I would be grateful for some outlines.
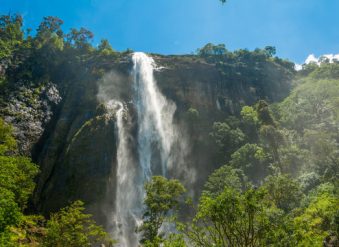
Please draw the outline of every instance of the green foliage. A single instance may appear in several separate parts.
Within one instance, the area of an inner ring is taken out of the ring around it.
[[[268,176],[265,180],[263,187],[268,192],[267,195],[268,200],[272,202],[279,208],[287,212],[299,206],[300,202],[302,198],[302,194],[300,186],[298,182],[287,175],[278,175],[276,176]]]
[[[212,117],[201,109],[189,108],[185,115],[189,133],[198,141],[204,142],[199,150],[216,149],[212,162],[220,165],[228,163],[212,173],[205,185],[195,218],[182,229],[193,246],[321,246],[330,238],[338,240],[339,217],[338,200],[339,172],[339,123],[339,62],[330,63],[323,58],[321,65],[313,64],[305,65],[297,75],[293,92],[285,99],[290,89],[290,81],[295,74],[293,63],[275,57],[276,49],[271,46],[251,51],[245,49],[229,52],[223,44],[215,45],[210,43],[198,50],[198,56],[193,56],[198,62],[211,64],[219,73],[218,90],[231,94],[219,111],[220,115]],[[71,29],[70,33],[64,34],[61,28],[63,21],[56,17],[45,17],[34,36],[24,35],[21,15],[2,15],[0,19],[0,82],[2,91],[12,92],[19,81],[24,84],[28,82],[38,85],[47,81],[62,82],[64,92],[68,90],[68,83],[79,77],[82,84],[85,77],[95,81],[106,71],[111,69],[110,65],[118,56],[127,56],[131,50],[121,53],[115,52],[107,40],[102,40],[97,49],[91,46],[93,35],[88,29]],[[11,127],[0,118],[0,246],[87,246],[104,243],[111,244],[103,230],[95,224],[89,215],[84,213],[82,202],[76,202],[56,213],[47,221],[41,216],[28,216],[23,213],[35,185],[34,180],[38,170],[28,157],[17,156],[16,144]],[[143,246],[186,246],[185,239],[181,233],[170,234],[161,232],[161,226],[174,220],[180,199],[185,190],[178,181],[155,176],[145,187],[146,191],[144,222],[140,228]],[[253,102],[263,98],[253,106],[244,106],[238,114],[243,101]],[[214,142],[215,148],[209,146],[208,131]],[[284,100],[273,107],[266,102]],[[259,187],[256,189],[250,188],[247,179]],[[219,121],[228,117],[223,123]]]
[[[95,244],[100,244],[105,243],[111,244],[109,239],[108,239],[107,235],[101,227],[96,225],[94,221],[91,219],[91,215],[83,213],[85,209],[82,201],[76,201],[67,207],[54,214],[52,214],[50,219],[47,223],[47,230],[46,235],[43,242],[43,246],[50,247],[80,247],[91,246]]]
[[[193,246],[337,246],[339,241],[338,226],[339,219],[338,200],[339,170],[338,133],[338,103],[337,76],[338,68],[334,65],[327,64],[319,67],[315,66],[308,74],[308,78],[300,79],[299,84],[288,98],[274,107],[274,117],[270,105],[264,101],[259,101],[254,107],[246,106],[240,111],[241,122],[233,125],[228,122],[222,123],[215,123],[211,135],[221,149],[225,155],[233,149],[232,144],[227,143],[226,136],[230,137],[230,131],[238,128],[245,134],[243,139],[254,143],[247,143],[231,154],[231,158],[227,166],[223,166],[215,171],[208,179],[198,205],[198,211],[193,221],[181,229]],[[252,211],[246,208],[246,193],[257,192],[262,196],[256,198],[250,205],[256,205],[253,220],[245,214]],[[245,174],[248,179],[260,187],[255,190],[241,188],[241,173]],[[253,229],[262,229],[246,238],[246,231],[241,227],[253,225]],[[244,242],[254,238],[258,239],[254,243]],[[273,53],[265,55],[273,56]]]
[[[298,179],[302,190],[305,194],[306,193],[313,189],[320,184],[320,177],[317,173],[313,172],[309,172],[311,173],[306,173],[301,175]]]
[[[0,18],[0,59],[8,59],[17,48],[22,43],[24,35],[23,36],[23,31],[21,30],[23,22],[23,18],[19,15],[1,15]]]
[[[275,55],[276,55],[276,48],[272,46],[267,46],[263,49],[266,51],[267,55],[267,56],[272,57]]]
[[[268,174],[269,170],[269,156],[264,149],[256,144],[251,144],[247,143],[231,155],[230,165],[235,168],[242,170],[245,174],[247,176],[256,184],[257,184]]]
[[[262,126],[263,125],[271,125],[275,127],[276,125],[275,120],[274,120],[269,108],[269,106],[267,102],[263,100],[260,100],[257,104],[256,109],[258,118]]]
[[[248,106],[243,106],[240,113],[241,117],[242,130],[246,135],[250,141],[251,142],[256,143],[254,142],[258,142],[259,136],[259,131],[260,123],[258,118],[258,114],[254,107]]]
[[[312,78],[317,79],[339,79],[339,64],[338,62],[332,63],[327,62],[323,62],[318,66],[314,67],[314,69],[310,74],[309,76]]]
[[[38,168],[29,158],[22,156],[6,155],[10,151],[15,151],[16,147],[16,142],[12,134],[12,128],[8,125],[0,118],[0,198],[0,246],[12,247],[21,246],[40,246],[53,247],[58,246],[62,247],[91,246],[94,244],[106,243],[108,247],[112,242],[107,236],[101,227],[96,225],[89,214],[85,214],[82,201],[76,201],[71,205],[52,215],[50,220],[45,223],[43,216],[31,215],[24,215],[23,211],[26,207],[28,200],[32,193],[35,186],[34,179],[38,172]]]
[[[279,147],[278,151],[280,162],[278,165],[281,172],[285,173],[294,174],[294,175],[299,173],[305,166],[309,166],[311,164],[307,162],[311,162],[309,158],[310,155],[308,151],[309,150],[301,149],[298,145],[294,144],[289,144],[291,145],[286,145]]]
[[[301,133],[305,129],[329,130],[333,131],[337,128],[338,118],[337,120],[336,103],[339,97],[339,80],[331,80],[325,79],[318,80],[310,79],[306,79],[304,83],[297,87],[280,105],[280,113],[281,117],[280,120],[284,126],[295,129]]]
[[[5,154],[9,151],[15,151],[17,146],[17,145],[12,133],[12,127],[5,123],[5,122],[1,117],[0,120],[0,155],[4,155]]]
[[[115,53],[115,52],[112,48],[112,47],[107,39],[102,39],[98,47],[98,50],[101,55],[108,56]]]
[[[41,246],[42,242],[46,232],[45,224],[45,220],[43,216],[37,215],[26,215],[22,217],[20,222],[16,226],[12,226],[9,228],[7,228],[3,235],[4,236],[3,240],[6,241],[6,247],[9,246],[31,247],[32,246]],[[1,245],[1,241],[0,239],[0,247]]]
[[[240,113],[244,121],[248,123],[253,125],[257,125],[259,121],[257,112],[256,111],[253,107],[249,106],[244,106],[241,111],[241,113]]]
[[[94,36],[92,32],[82,27],[80,30],[79,30],[72,28],[70,33],[68,34],[67,35],[67,42],[71,45],[72,45],[76,48],[82,50],[89,51],[91,47],[90,42],[93,38]]]
[[[279,130],[272,125],[262,125],[260,129],[260,135],[265,145],[266,143],[267,148],[272,152],[274,160],[276,163],[280,164],[280,157],[278,152],[278,148],[283,144],[284,140],[282,135]]]
[[[6,80],[5,69],[6,65],[11,63],[13,56],[14,52],[18,50],[18,48],[22,43],[23,39],[22,24],[23,21],[21,15],[1,15],[0,18],[0,62],[1,60],[0,69],[0,86]]]
[[[21,208],[25,208],[28,199],[35,187],[34,178],[38,174],[38,169],[36,165],[32,163],[30,159],[26,157],[22,157],[18,156],[16,157],[4,156],[0,156],[0,187],[12,192],[15,196],[15,200]]]
[[[203,56],[220,55],[218,56],[227,54],[227,49],[226,49],[224,44],[214,45],[211,43],[207,43],[203,48],[199,49],[198,50],[198,55]]]
[[[302,214],[294,218],[295,231],[294,233],[298,241],[298,246],[322,246],[324,239],[332,232],[338,236],[338,223],[335,219],[338,217],[339,207],[339,199],[338,195],[334,194],[329,191],[319,191],[316,195],[312,197],[310,203],[304,210]]]
[[[250,189],[243,193],[231,188],[225,188],[221,194],[215,198],[203,194],[200,200],[197,214],[191,226],[187,232],[187,236],[194,246],[202,246],[206,247],[211,246],[262,246],[265,242],[265,237],[269,232],[273,230],[273,225],[271,225],[265,206],[262,202],[264,194],[261,191]]]
[[[215,197],[219,195],[223,192],[226,187],[228,188],[232,188],[238,191],[240,191],[244,190],[247,186],[247,179],[245,175],[243,174],[243,170],[239,169],[235,169],[230,166],[226,165],[224,165],[212,173],[205,184],[203,193],[208,195],[212,197]]]
[[[16,142],[12,134],[12,128],[8,125],[0,118],[0,246],[17,246],[17,242],[16,239],[18,235],[17,233],[22,228],[17,228],[25,219],[23,213],[23,209],[25,209],[28,199],[35,187],[34,178],[38,172],[37,166],[31,162],[30,158],[19,156],[14,156],[16,149]]]
[[[241,129],[237,128],[233,129],[225,122],[214,122],[212,131],[210,134],[213,138],[221,153],[226,154],[226,158],[229,155],[238,148],[239,148],[242,143],[244,142],[245,138],[245,136]]]
[[[49,16],[48,17],[44,17],[43,20],[39,26],[37,30],[37,34],[36,39],[37,43],[37,47],[40,47],[47,44],[47,43],[51,43],[50,49],[54,44],[54,46],[59,48],[61,51],[63,47],[63,32],[61,28],[63,21],[57,17]]]
[[[163,223],[171,218],[169,213],[177,208],[179,204],[179,200],[185,191],[185,188],[181,185],[179,181],[174,179],[170,180],[160,176],[154,176],[151,181],[147,182],[145,185],[146,196],[144,202],[146,208],[143,217],[143,222],[138,231],[142,232],[142,237],[141,242],[146,246],[160,246],[163,240],[162,235],[158,232]]]
[[[0,31],[1,39],[10,41],[14,41],[22,40],[23,38],[23,32],[21,31],[22,23],[23,25],[23,20],[22,16],[18,15],[2,15],[0,18]]]
[[[185,242],[184,237],[182,234],[170,234],[166,240],[164,241],[163,246],[166,247],[185,247],[187,246]]]
[[[10,191],[4,188],[0,187],[0,195],[1,193],[0,202],[0,234],[5,231],[8,226],[15,225],[19,223],[21,219],[22,215],[21,211],[18,205],[15,201],[15,194]]]

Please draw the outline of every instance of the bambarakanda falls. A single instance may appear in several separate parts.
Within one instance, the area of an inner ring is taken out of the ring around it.
[[[20,15],[1,16],[0,27],[0,237],[0,246],[117,246],[121,247],[152,246],[176,247],[193,246],[243,247],[268,246],[339,246],[339,147],[339,67],[338,56],[313,57],[302,66],[276,56],[274,46],[252,50],[242,49],[231,52],[223,45],[207,44],[192,55],[164,55],[130,51],[116,52],[105,39],[96,47],[91,44],[92,33],[85,29],[73,29],[68,35],[61,32],[62,21],[55,17],[45,17],[34,36],[24,35]]]

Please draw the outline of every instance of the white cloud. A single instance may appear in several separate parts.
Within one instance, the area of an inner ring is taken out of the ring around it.
[[[320,64],[319,63],[319,58],[315,57],[315,55],[314,54],[310,54],[305,61],[305,64],[314,63]]]
[[[323,58],[327,58],[331,64],[332,62],[333,64],[334,60],[339,60],[339,54],[327,54],[317,57],[313,54],[310,54],[306,59],[304,63],[305,64],[316,63],[314,64],[320,65]],[[295,70],[299,71],[300,70],[302,69],[302,64],[295,64]]]
[[[300,64],[295,64],[295,70],[298,71],[302,70],[302,65]]]

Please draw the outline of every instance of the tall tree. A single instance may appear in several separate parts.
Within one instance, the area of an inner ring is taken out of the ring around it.
[[[146,196],[144,202],[146,208],[143,217],[143,223],[140,227],[139,230],[142,234],[141,242],[146,246],[150,246],[155,247],[159,246],[163,242],[163,238],[159,230],[165,221],[171,218],[170,212],[174,210],[178,207],[180,198],[184,193],[185,189],[178,180],[172,179],[169,180],[163,177],[159,176],[154,176],[151,181],[150,181],[145,184]]]

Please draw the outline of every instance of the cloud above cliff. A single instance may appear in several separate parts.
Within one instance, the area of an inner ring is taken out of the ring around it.
[[[315,64],[319,65],[323,62],[321,61],[327,60],[331,63],[333,63],[335,61],[339,61],[339,54],[327,54],[317,57],[314,54],[310,54],[306,59],[304,63],[305,64],[315,63]],[[302,64],[295,64],[295,69],[298,71],[302,69]]]

